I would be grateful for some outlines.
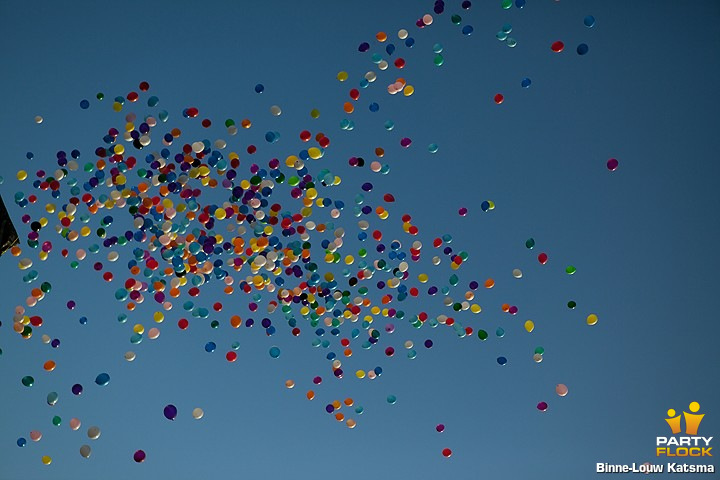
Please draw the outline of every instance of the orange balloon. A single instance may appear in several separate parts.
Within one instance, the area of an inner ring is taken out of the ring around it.
[[[45,362],[43,366],[44,370],[48,371],[48,372],[52,371],[56,368],[56,364],[54,361],[50,360],[49,360]]]
[[[485,288],[489,289],[494,287],[495,283],[493,279],[492,278],[488,278],[485,282],[484,284]]]
[[[307,399],[309,400],[313,400],[315,398],[315,394],[313,390],[309,390],[306,395]]]

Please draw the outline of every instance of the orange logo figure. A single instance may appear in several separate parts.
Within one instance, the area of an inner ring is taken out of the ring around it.
[[[688,435],[696,435],[700,424],[705,414],[697,414],[700,408],[699,402],[691,402],[689,405],[689,410],[693,413],[683,412],[683,414],[685,421],[685,433]],[[673,434],[681,433],[681,416],[674,409],[670,409],[666,412],[669,418],[665,419],[671,429]]]
[[[672,434],[676,434],[681,432],[681,426],[680,428],[681,420],[681,416],[679,415],[676,416],[676,411],[673,409],[669,409],[667,412],[668,417],[666,421],[672,429]]]
[[[693,402],[689,404],[689,409],[692,413],[683,412],[684,417],[685,419],[686,429],[685,433],[689,435],[696,435],[700,424],[705,414],[695,414],[699,411],[700,407],[699,402]]]

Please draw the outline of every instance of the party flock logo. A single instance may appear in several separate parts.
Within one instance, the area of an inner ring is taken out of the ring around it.
[[[688,407],[690,413],[683,411],[682,415],[678,414],[674,409],[668,409],[667,414],[668,418],[665,419],[671,430],[673,436],[660,436],[656,437],[656,456],[679,457],[697,457],[712,456],[710,443],[713,437],[698,436],[698,431],[705,414],[699,414],[700,406],[698,402],[691,402]],[[684,419],[685,428],[683,432],[681,427]],[[686,435],[677,435],[682,433]]]

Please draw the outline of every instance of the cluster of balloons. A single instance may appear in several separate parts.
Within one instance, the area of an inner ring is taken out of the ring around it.
[[[392,345],[397,322],[415,328],[445,326],[461,338],[472,338],[475,328],[463,324],[482,311],[476,297],[481,285],[490,290],[504,279],[461,282],[458,273],[470,254],[452,246],[452,235],[444,234],[424,243],[409,213],[400,216],[403,238],[388,238],[382,223],[390,218],[396,195],[388,192],[379,197],[372,180],[362,182],[352,198],[340,198],[334,194],[343,179],[321,162],[332,141],[326,134],[305,127],[299,132],[301,147],[277,153],[280,132],[266,131],[267,152],[262,160],[254,143],[232,152],[223,138],[212,142],[193,133],[193,127],[211,128],[216,124],[196,107],[184,108],[178,126],[167,125],[171,114],[157,108],[159,97],[146,95],[151,85],[142,81],[137,90],[115,98],[111,108],[117,113],[129,110],[102,138],[90,156],[79,151],[58,151],[55,171],[38,170],[32,185],[36,193],[17,192],[14,203],[21,208],[29,208],[48,196],[44,211],[57,219],[26,213],[20,220],[29,227],[25,246],[11,249],[14,257],[36,249],[41,262],[57,251],[72,269],[103,251],[108,259],[91,262],[100,279],[116,286],[110,296],[124,311],[116,317],[123,325],[145,301],[155,306],[152,329],[138,322],[128,331],[130,345],[158,339],[168,311],[181,307],[177,327],[182,331],[202,322],[214,329],[260,326],[268,337],[286,331],[296,337],[306,331],[312,347],[326,351],[331,378],[343,379],[342,360],[359,351],[384,347],[385,357],[393,357],[401,350]],[[371,53],[373,46],[365,41],[357,48],[379,68],[364,74],[341,109],[350,116],[362,94],[390,64],[389,60],[397,48],[383,31],[375,36],[382,53]],[[44,324],[42,316],[28,314],[53,288],[46,280],[15,310],[13,330],[27,340]],[[414,299],[442,295],[442,315],[415,310]],[[389,95],[411,96],[416,89],[403,78],[397,78],[386,87]],[[17,263],[29,285],[41,278],[27,255]],[[421,271],[421,257],[428,257],[426,244],[432,244],[432,267],[447,266],[449,273]],[[353,429],[357,421],[340,413],[341,403],[333,400],[324,409]],[[382,376],[382,366],[356,371],[355,378],[372,380]],[[455,14],[450,19],[468,37],[474,29]],[[387,174],[390,166],[377,160],[368,164],[372,173]],[[174,404],[163,407],[164,418],[174,422],[180,413]],[[434,16],[426,13],[415,23],[420,30],[434,25]],[[229,362],[236,362],[239,342],[231,343],[224,357]],[[397,35],[408,50],[416,43],[404,28]],[[102,371],[94,379],[98,388],[110,384],[110,374]],[[514,47],[510,24],[502,27],[503,41]],[[498,310],[513,316],[519,312],[518,306],[503,303]],[[441,44],[433,46],[435,67],[443,64]],[[409,339],[403,343],[409,360],[419,355]],[[223,122],[230,137],[239,132],[234,119]],[[392,63],[397,71],[405,68],[410,57],[397,57]],[[36,385],[33,375],[23,375],[19,381],[28,389]],[[403,150],[412,147],[412,138],[398,135],[397,140]],[[215,342],[202,340],[206,354],[213,354],[219,347]],[[351,253],[345,245],[351,238],[365,246]],[[43,334],[42,341],[58,349],[61,340]],[[229,300],[214,297],[203,302],[217,286]],[[354,123],[347,117],[340,122],[341,130],[354,130]],[[138,449],[132,456],[136,463],[145,462],[146,452]],[[365,159],[352,155],[349,166],[364,167]],[[272,360],[281,357],[281,348],[273,345],[268,352]],[[539,326],[527,318],[522,324],[528,334]],[[83,394],[83,385],[77,382],[68,389],[76,396]],[[111,266],[121,258],[127,259],[127,272]],[[46,395],[49,407],[60,400],[56,391]],[[434,14],[443,14],[446,2],[435,1]],[[532,359],[540,364],[545,349],[537,347]],[[541,265],[548,265],[549,255],[543,251],[536,258]],[[90,427],[87,438],[99,439],[99,427]],[[91,446],[81,445],[80,456],[90,458]],[[199,407],[192,410],[192,417],[199,421],[205,414]],[[128,363],[136,360],[137,354],[132,350],[123,354]],[[486,212],[496,207],[488,199],[479,206]],[[560,384],[555,389],[561,398],[567,394],[567,386]],[[481,342],[491,337],[486,330],[476,330]],[[552,50],[561,53],[565,45],[559,41],[552,44]],[[47,360],[43,370],[53,372],[56,362]],[[372,114],[382,109],[374,100],[368,107]],[[343,70],[336,78],[345,83],[351,76]],[[388,393],[386,403],[394,406],[399,398]],[[29,180],[24,169],[17,174],[19,183]],[[313,377],[313,388],[321,388],[322,376]],[[266,87],[258,82],[253,91],[264,95]],[[281,107],[272,105],[270,115],[281,116]],[[587,325],[597,324],[597,314],[588,315]],[[515,267],[511,276],[520,280],[524,273]],[[70,420],[70,429],[79,430],[80,420]],[[503,93],[494,95],[495,104],[504,103]],[[243,118],[241,128],[250,129],[253,122]],[[384,158],[384,148],[375,148],[376,158]],[[29,437],[36,442],[43,436],[34,430]],[[617,169],[617,159],[607,163],[609,171]],[[387,119],[383,127],[390,132],[395,124]],[[524,243],[529,250],[536,246],[532,237]],[[430,337],[422,343],[427,350],[434,346]],[[431,142],[427,151],[437,153],[439,146]],[[499,355],[497,364],[506,365],[509,358]],[[91,102],[82,99],[80,109],[87,110]],[[321,113],[314,108],[309,117],[317,120]],[[71,312],[78,305],[71,299],[66,306]],[[506,329],[497,327],[496,337],[504,337]],[[547,411],[547,402],[539,402],[536,409]],[[531,79],[523,78],[521,88],[529,88]],[[458,215],[468,216],[468,207],[460,207]],[[305,396],[312,401],[317,393],[310,389]],[[593,27],[595,20],[587,16],[585,26]],[[573,276],[576,267],[568,266],[564,272]],[[17,446],[25,447],[28,441],[19,437]],[[295,388],[294,380],[285,381],[287,389]],[[452,451],[445,447],[441,455],[451,457]],[[466,0],[461,6],[468,11],[472,4]],[[60,426],[61,418],[55,415],[52,423]],[[353,411],[359,416],[364,410],[358,405]],[[438,424],[435,431],[443,432],[446,426]],[[83,245],[71,254],[72,244]],[[390,322],[378,329],[378,320]]]

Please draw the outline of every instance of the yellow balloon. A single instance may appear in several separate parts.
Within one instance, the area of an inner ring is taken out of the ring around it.
[[[41,460],[44,465],[50,465],[52,462],[52,458],[49,456],[43,456]]]
[[[347,80],[348,78],[348,73],[345,71],[340,71],[337,75],[337,77],[338,81],[343,82]]]
[[[525,329],[528,333],[532,332],[534,329],[534,322],[530,320],[527,320],[524,325]]]
[[[598,316],[595,314],[589,314],[587,318],[587,324],[591,326],[596,324],[598,321]]]

